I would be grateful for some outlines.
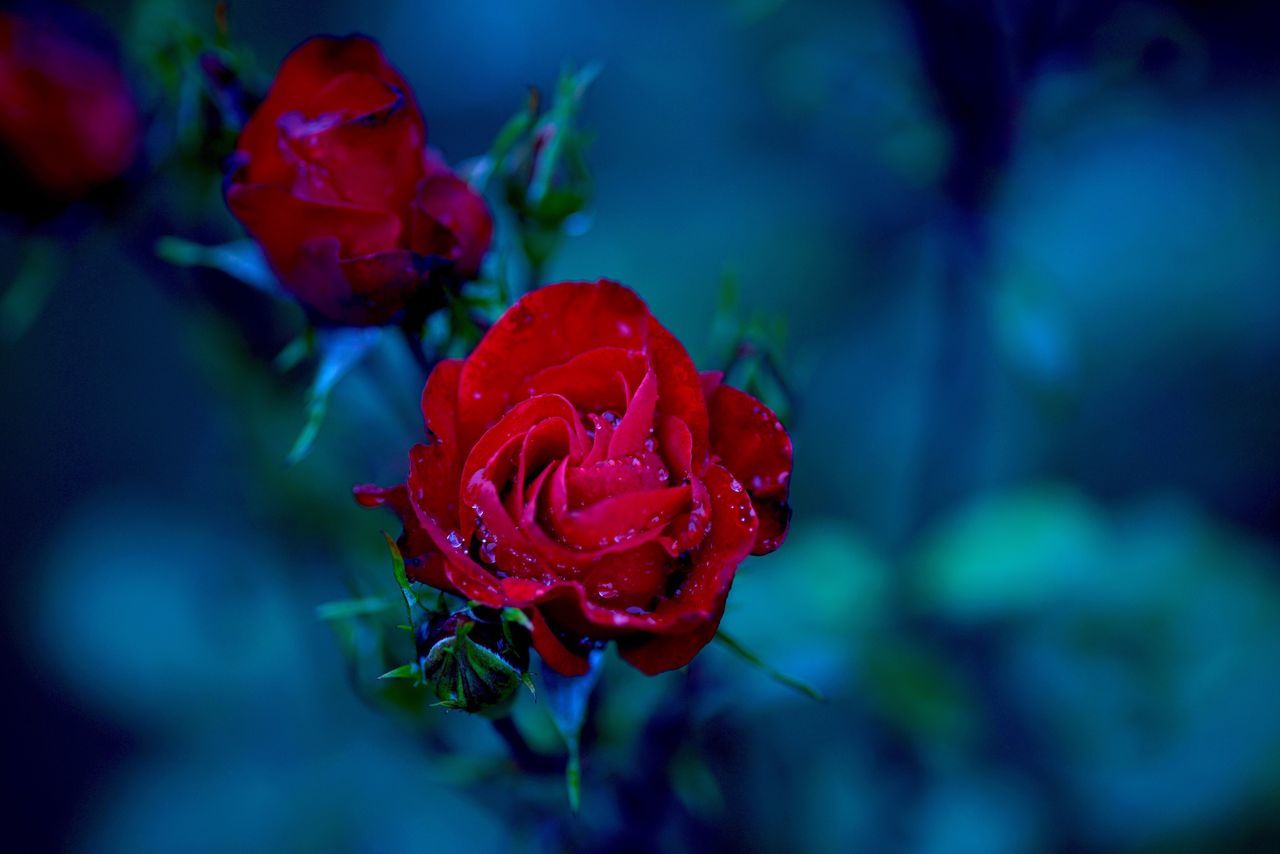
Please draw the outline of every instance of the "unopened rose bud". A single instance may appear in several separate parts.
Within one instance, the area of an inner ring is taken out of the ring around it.
[[[414,632],[421,678],[434,691],[443,707],[475,713],[506,703],[524,680],[529,663],[529,633],[521,621],[502,613],[480,609],[464,609],[451,614],[441,613],[420,624]]]

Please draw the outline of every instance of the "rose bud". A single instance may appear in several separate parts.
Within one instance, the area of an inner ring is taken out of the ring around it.
[[[408,83],[386,60],[376,43],[363,36],[317,37],[304,42],[284,59],[264,101],[256,108],[239,137],[226,192],[227,206],[261,247],[274,273],[319,324],[378,325],[418,314],[443,303],[443,288],[475,276],[492,237],[492,221],[484,200],[427,148],[426,126]]]
[[[140,124],[136,103],[113,53],[93,31],[93,22],[42,11],[29,14],[9,11],[0,12],[0,202],[5,208],[36,217],[47,215],[119,178],[134,161],[139,148]]]
[[[565,676],[586,673],[589,650],[615,639],[622,658],[649,675],[686,665],[715,635],[738,565],[750,554],[766,554],[782,544],[788,525],[792,446],[775,414],[748,394],[723,384],[719,374],[699,374],[686,352],[633,292],[613,282],[548,285],[523,297],[500,318],[466,359],[440,362],[429,377],[422,399],[428,441],[411,449],[408,482],[395,488],[357,487],[357,499],[366,506],[387,505],[402,517],[410,578],[492,608],[521,608],[531,620],[533,645],[549,666]]]
[[[475,713],[504,704],[521,684],[529,664],[529,633],[524,627],[499,615],[463,610],[452,613],[442,612],[419,624],[415,636],[421,679],[432,688],[444,707]]]

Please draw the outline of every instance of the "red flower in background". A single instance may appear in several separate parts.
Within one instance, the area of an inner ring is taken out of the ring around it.
[[[268,93],[242,131],[226,194],[228,207],[260,245],[281,283],[321,322],[346,325],[370,325],[391,322],[413,302],[438,303],[444,280],[474,277],[491,240],[493,223],[483,200],[426,148],[427,130],[410,87],[369,38],[354,36],[345,38],[317,37],[306,41],[285,58]]]
[[[123,74],[111,53],[59,24],[49,15],[0,12],[0,160],[4,160],[3,202],[7,208],[23,210],[75,200],[120,176],[133,162],[139,149],[139,113]]]
[[[468,358],[438,363],[421,398],[429,442],[411,449],[408,484],[390,489],[358,487],[355,494],[364,506],[389,504],[406,525],[401,541],[411,578],[492,607],[522,607],[532,616],[534,645],[549,665],[566,676],[586,672],[588,649],[615,638],[623,658],[650,675],[684,665],[715,635],[738,564],[749,554],[766,554],[782,543],[790,517],[787,502],[792,455],[790,439],[775,415],[759,401],[720,382],[719,374],[699,374],[680,343],[654,319],[637,295],[615,282],[549,285],[522,298],[493,326]]]

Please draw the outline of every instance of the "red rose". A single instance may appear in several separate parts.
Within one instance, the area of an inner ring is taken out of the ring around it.
[[[266,97],[248,121],[240,137],[226,195],[229,208],[261,246],[277,277],[318,321],[347,325],[374,325],[392,321],[411,303],[438,301],[443,277],[468,278],[477,272],[492,235],[492,221],[482,198],[426,148],[427,130],[409,86],[369,38],[354,36],[345,38],[319,37],[306,41],[285,58]]]
[[[613,282],[550,285],[524,297],[502,316],[467,359],[441,362],[428,379],[422,402],[429,442],[411,449],[408,483],[391,489],[358,486],[356,496],[365,507],[389,503],[406,525],[401,544],[413,579],[491,606],[524,608],[533,620],[533,644],[549,665],[566,676],[585,672],[589,647],[616,638],[622,657],[649,675],[685,665],[715,634],[737,566],[749,554],[768,554],[786,536],[792,451],[789,437],[775,415],[755,398],[721,383],[719,374],[699,374],[684,349],[631,291]]]
[[[60,26],[47,15],[0,14],[0,156],[8,174],[2,184],[5,206],[31,210],[34,201],[60,203],[74,200],[118,177],[132,164],[139,146],[139,120],[135,102],[123,75],[110,53]]]

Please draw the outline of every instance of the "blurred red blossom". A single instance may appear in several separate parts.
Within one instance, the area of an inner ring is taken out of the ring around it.
[[[396,321],[408,310],[440,304],[443,284],[475,277],[492,236],[492,220],[484,201],[427,146],[427,128],[409,85],[368,37],[315,37],[303,43],[285,58],[268,93],[241,133],[225,193],[229,208],[261,246],[274,273],[320,324],[375,325]]]
[[[62,25],[62,17],[50,13],[0,12],[0,176],[0,202],[7,208],[25,213],[38,213],[84,196],[122,175],[135,160],[140,144],[140,120],[135,100],[123,73],[108,47],[80,32],[80,28]]]

